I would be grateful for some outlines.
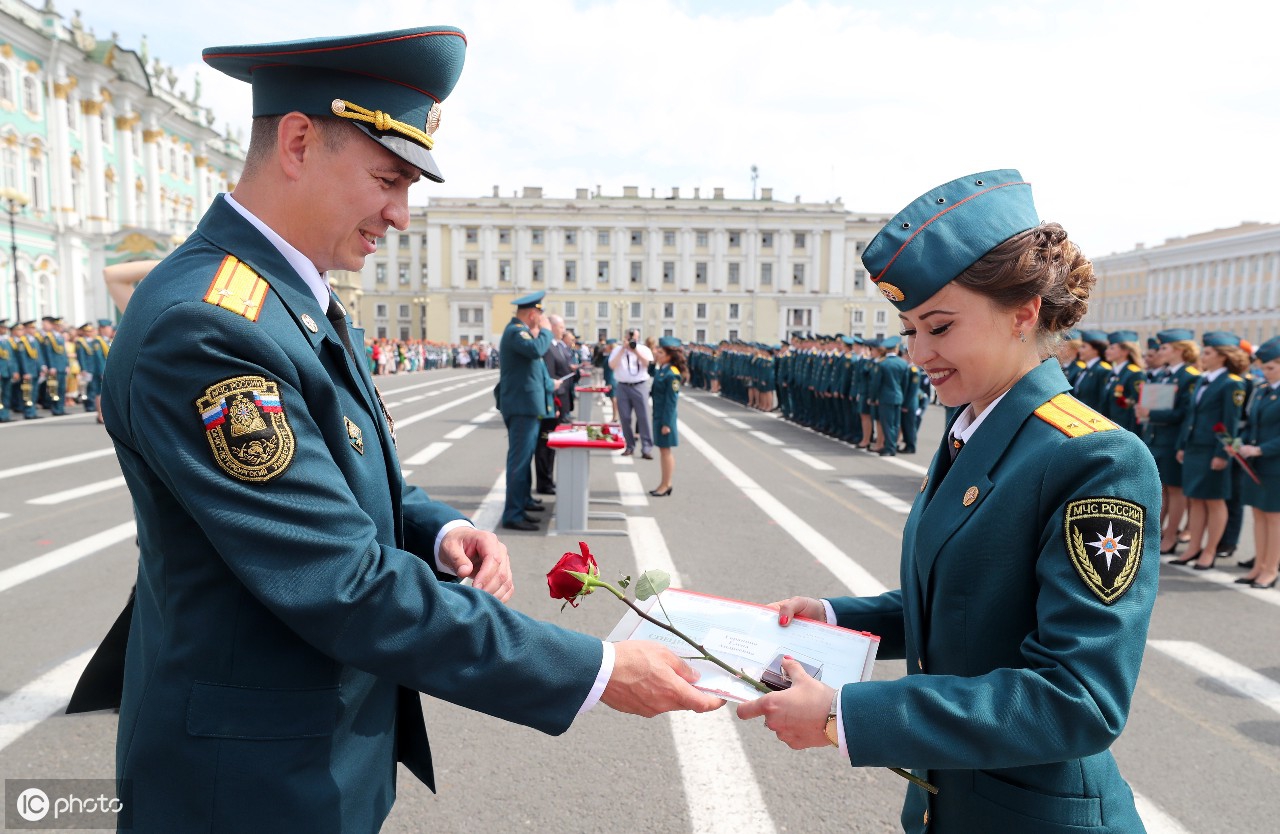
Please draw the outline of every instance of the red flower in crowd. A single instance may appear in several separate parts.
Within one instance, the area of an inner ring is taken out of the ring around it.
[[[580,542],[580,553],[566,552],[547,575],[547,581],[551,598],[564,600],[576,608],[578,599],[590,593],[592,589],[569,571],[592,576],[599,576],[598,567],[585,542]]]
[[[1218,421],[1213,427],[1213,431],[1216,433],[1225,433],[1226,429],[1224,424]]]

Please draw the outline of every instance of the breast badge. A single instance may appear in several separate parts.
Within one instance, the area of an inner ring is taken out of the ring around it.
[[[351,420],[344,416],[345,425],[350,444],[359,454],[364,455],[364,446],[361,429]]]
[[[1064,513],[1066,548],[1073,565],[1087,587],[1105,604],[1111,605],[1129,589],[1137,575],[1142,553],[1145,507],[1119,498],[1100,497],[1076,500],[1068,503]]]
[[[295,454],[295,438],[284,413],[276,382],[267,380],[260,376],[241,376],[222,381],[210,387],[196,402],[215,461],[223,470],[237,479],[253,482],[266,482],[287,469]]]

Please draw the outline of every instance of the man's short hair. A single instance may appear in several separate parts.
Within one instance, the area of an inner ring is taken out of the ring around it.
[[[274,153],[277,144],[278,128],[283,115],[257,117],[252,120],[249,147],[246,153],[245,169],[251,171],[261,165]],[[332,116],[308,116],[316,127],[326,149],[331,152],[341,151],[351,137],[353,128],[349,121]]]

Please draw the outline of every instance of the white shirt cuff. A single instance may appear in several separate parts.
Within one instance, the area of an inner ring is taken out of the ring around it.
[[[447,574],[457,576],[456,571],[442,563],[439,556],[442,539],[452,530],[463,526],[470,527],[475,527],[468,519],[458,519],[447,523],[439,531],[433,545],[433,553],[435,566],[438,571]]]
[[[599,701],[611,677],[615,662],[616,650],[612,643],[604,641],[600,668],[593,686],[577,714],[580,715],[592,709]]]
[[[842,755],[848,758],[849,754],[847,746],[843,719],[841,699],[837,696],[836,718],[838,731],[839,749]]]
[[[833,608],[829,601],[825,599],[821,599],[820,601],[824,606],[827,624],[832,625],[837,625],[837,619]]]

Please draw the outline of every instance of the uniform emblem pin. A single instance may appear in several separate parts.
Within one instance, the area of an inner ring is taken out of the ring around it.
[[[301,314],[300,319],[304,325],[311,333],[318,333],[318,326],[312,317],[308,314]]]
[[[878,283],[878,289],[885,298],[891,301],[899,302],[904,300],[905,296],[902,290],[896,286],[883,281]]]
[[[363,455],[364,451],[364,447],[361,429],[351,420],[344,415],[344,420],[347,433],[350,442],[352,446],[359,454]]]
[[[963,506],[967,507],[972,505],[977,499],[979,495],[979,489],[975,486],[971,486],[966,491],[962,500]]]
[[[923,479],[919,491],[923,493],[927,487],[928,481],[928,475],[926,474]]]

